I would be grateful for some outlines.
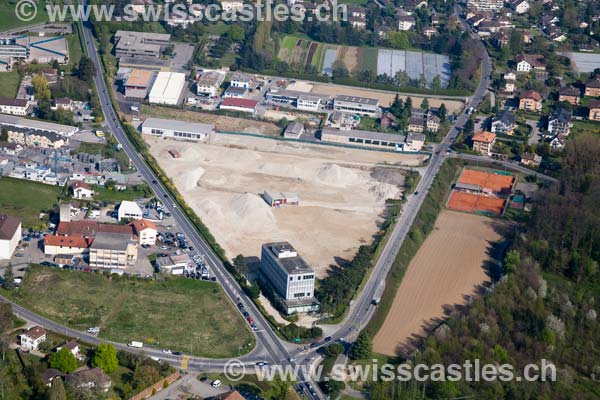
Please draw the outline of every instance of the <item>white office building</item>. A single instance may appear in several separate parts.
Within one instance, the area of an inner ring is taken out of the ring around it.
[[[149,118],[142,124],[142,134],[152,135],[172,139],[198,141],[205,141],[209,139],[211,134],[215,132],[215,126],[212,124],[196,123],[173,120],[154,118]]]
[[[321,98],[317,96],[305,95],[300,95],[297,100],[297,108],[301,110],[312,111],[319,111],[321,104]]]
[[[376,115],[379,111],[379,100],[370,98],[342,95],[337,95],[334,100],[334,110],[339,111],[360,115],[372,117]]]
[[[318,310],[318,304],[314,297],[315,274],[312,269],[288,242],[278,242],[274,243],[267,243],[262,245],[261,260],[261,276],[268,281],[282,301],[288,314]]]
[[[143,217],[143,213],[140,207],[137,203],[130,201],[122,201],[118,209],[118,220],[120,221],[126,219],[141,220]]]

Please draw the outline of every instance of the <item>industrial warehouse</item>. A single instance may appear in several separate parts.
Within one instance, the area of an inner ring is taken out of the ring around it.
[[[215,126],[211,124],[195,123],[155,118],[149,118],[142,124],[142,134],[157,136],[164,138],[197,141],[205,141],[209,139],[211,134],[215,132]]]

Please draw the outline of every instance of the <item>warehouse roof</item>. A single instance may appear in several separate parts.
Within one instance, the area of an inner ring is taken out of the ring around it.
[[[227,98],[220,104],[223,106],[238,107],[242,108],[255,109],[258,104],[258,101],[249,99],[231,98]]]
[[[149,118],[144,121],[143,126],[147,128],[152,128],[170,130],[187,132],[200,133],[204,133],[209,134],[215,131],[215,124],[210,124],[190,122],[175,120],[164,119],[154,118]]]
[[[338,95],[335,97],[335,101],[340,101],[370,105],[377,105],[379,104],[379,100],[371,98],[343,95]]]
[[[343,130],[332,128],[326,127],[322,129],[322,134],[334,135],[338,136],[358,138],[391,142],[396,143],[403,143],[406,138],[404,135],[396,134],[392,134],[359,130]]]
[[[57,124],[43,121],[30,119],[8,115],[0,114],[0,125],[8,125],[23,128],[28,128],[57,133],[63,136],[73,134],[78,131],[77,127],[73,126]]]
[[[159,72],[155,82],[150,93],[150,98],[179,98],[181,91],[185,85],[186,77],[184,73],[163,72]]]

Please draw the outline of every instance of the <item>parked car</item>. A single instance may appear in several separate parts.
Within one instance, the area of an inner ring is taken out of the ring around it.
[[[215,388],[220,387],[222,383],[221,382],[221,381],[217,379],[215,380],[211,383],[211,386]]]

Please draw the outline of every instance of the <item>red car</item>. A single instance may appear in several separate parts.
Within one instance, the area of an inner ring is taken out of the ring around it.
[[[255,323],[253,322],[255,321],[251,318],[253,317],[247,317],[247,321],[251,324]]]

